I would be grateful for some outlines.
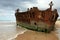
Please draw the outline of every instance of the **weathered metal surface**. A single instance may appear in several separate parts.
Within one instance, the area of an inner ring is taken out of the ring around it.
[[[36,7],[34,7],[30,9],[25,12],[19,12],[19,9],[17,9],[15,15],[17,24],[20,26],[33,30],[38,31],[43,31],[41,32],[45,31],[43,32],[49,32],[53,30],[54,30],[55,26],[54,28],[55,24],[55,22],[56,22],[59,15],[58,14],[57,9],[52,10],[52,2],[49,4],[50,6],[51,7],[45,10],[40,10]]]

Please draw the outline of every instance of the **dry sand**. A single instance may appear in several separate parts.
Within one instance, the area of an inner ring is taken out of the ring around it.
[[[29,30],[27,31],[23,34],[19,35],[14,39],[16,40],[59,40],[56,34],[56,32],[46,33],[38,32]],[[60,27],[60,21],[57,21],[56,23],[56,27]]]
[[[55,26],[58,28],[60,28],[60,21],[57,21]]]

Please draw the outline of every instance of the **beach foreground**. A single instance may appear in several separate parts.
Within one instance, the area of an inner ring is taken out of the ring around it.
[[[54,32],[53,32],[49,34],[44,33],[40,32],[37,32],[29,30],[30,31],[27,31],[23,34],[22,35],[18,35],[18,37],[14,39],[17,40],[58,40],[58,39]]]
[[[55,31],[50,32],[52,33],[46,33],[33,31],[31,30],[30,30],[26,31],[26,32],[22,34],[17,36],[15,39],[16,40],[59,40],[59,37],[57,36],[57,32]],[[60,24],[59,26],[60,22],[60,21],[57,21],[56,24],[56,26],[54,27],[59,28]]]
[[[34,31],[28,30],[24,28],[20,28],[19,26],[16,26],[16,22],[2,21],[4,22],[0,21],[0,40],[60,40],[60,21],[57,21],[55,26],[56,28],[56,30],[51,32],[51,33],[46,34],[48,33],[46,33]]]

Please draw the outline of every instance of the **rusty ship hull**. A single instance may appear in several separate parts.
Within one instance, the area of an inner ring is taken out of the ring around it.
[[[52,32],[50,31],[54,30],[55,26],[55,22],[57,21],[58,15],[57,9],[54,9],[52,12],[52,5],[49,6],[51,7],[45,10],[40,10],[36,7],[34,7],[30,9],[29,9],[25,12],[19,12],[19,9],[17,9],[15,14],[16,20],[17,25],[18,25],[25,28],[37,31],[48,32]],[[52,4],[52,3],[53,2],[49,3]]]

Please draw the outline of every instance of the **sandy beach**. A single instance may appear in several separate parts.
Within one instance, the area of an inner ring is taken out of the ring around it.
[[[58,37],[57,34],[59,34],[60,35],[60,34],[60,33],[55,32],[57,31],[52,31],[51,33],[47,33],[39,32],[29,30],[24,33],[20,35],[19,35],[14,39],[16,40],[60,40],[59,38],[60,38],[60,36]],[[60,21],[57,21],[56,24],[55,28],[56,26],[56,28],[60,28]]]
[[[57,21],[55,26],[56,28],[56,30],[55,31],[51,31],[53,32],[46,34],[48,33],[38,32],[34,31],[25,29],[23,28],[18,27],[20,26],[16,26],[16,22],[0,22],[0,40],[60,40],[60,21]]]
[[[14,39],[17,40],[58,40],[58,38],[55,34],[54,32],[53,32],[49,34],[44,33],[40,32],[37,32],[29,30],[30,31],[27,31],[23,34],[16,36],[18,37]]]

